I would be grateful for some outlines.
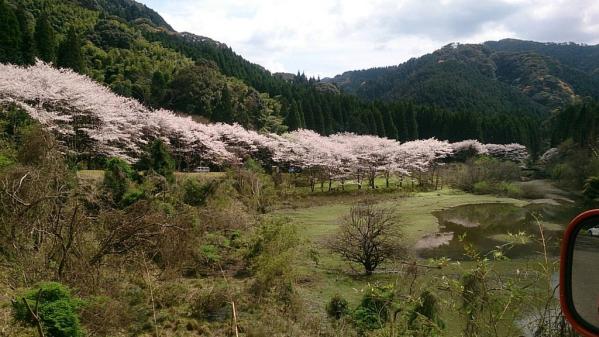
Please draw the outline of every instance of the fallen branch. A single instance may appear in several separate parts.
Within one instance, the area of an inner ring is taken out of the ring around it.
[[[22,299],[36,324],[38,332],[40,337],[45,337],[44,334],[38,310],[40,297],[41,295],[42,290],[41,288],[38,292],[37,298],[36,300],[35,311],[33,310],[25,298],[22,298]]]

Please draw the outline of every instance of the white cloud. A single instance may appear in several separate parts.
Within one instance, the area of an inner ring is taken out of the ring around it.
[[[138,0],[156,10],[178,31],[187,31],[212,38],[230,45],[235,51],[251,61],[262,65],[272,71],[303,72],[310,75],[330,76],[349,70],[398,64],[408,59],[434,50],[450,42],[480,42],[510,37],[546,41],[569,41],[591,43],[599,43],[599,4],[592,0],[372,0]]]

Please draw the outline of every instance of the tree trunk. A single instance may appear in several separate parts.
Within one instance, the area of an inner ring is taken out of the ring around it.
[[[372,172],[372,170],[369,174],[369,183],[371,188],[374,189],[375,189],[375,184],[376,172]]]
[[[358,188],[360,191],[362,187],[361,176],[359,172],[358,171],[357,180],[358,184]]]

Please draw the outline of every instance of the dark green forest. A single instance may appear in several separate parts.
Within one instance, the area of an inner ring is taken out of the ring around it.
[[[326,80],[367,100],[384,100],[389,101],[408,98],[419,104],[435,104],[451,111],[476,111],[490,113],[506,113],[520,115],[532,115],[545,117],[578,99],[587,97],[595,99],[599,98],[599,63],[592,58],[596,53],[596,47],[571,44],[541,43],[513,40],[504,40],[497,42],[488,42],[484,44],[450,44],[434,52],[395,66],[348,72]],[[515,43],[519,48],[512,47]]]
[[[552,118],[551,142],[553,146],[558,146],[565,141],[570,140],[582,147],[597,147],[597,137],[599,134],[599,104],[595,101],[586,101],[571,105],[567,107],[554,116]]]

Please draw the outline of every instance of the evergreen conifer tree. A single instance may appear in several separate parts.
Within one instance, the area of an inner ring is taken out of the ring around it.
[[[167,80],[164,74],[158,70],[153,73],[152,79],[150,93],[151,91],[151,105],[158,108],[163,101],[165,95],[165,91],[167,86]]]
[[[215,109],[212,120],[216,122],[229,123],[234,123],[234,113],[233,104],[231,96],[230,91],[226,85],[221,91],[221,96],[220,100]]]
[[[323,110],[319,104],[316,104],[314,111],[314,115],[316,126],[315,124],[315,129],[319,134],[324,135],[326,134],[325,121],[323,114]]]
[[[385,128],[385,133],[388,138],[393,139],[398,139],[398,131],[388,109],[383,110],[383,120]]]
[[[0,0],[0,62],[7,63],[20,63],[21,59],[21,53],[20,49],[21,39],[21,34],[18,20],[14,10],[7,4],[5,0]]]
[[[300,126],[300,128],[305,129],[306,127],[306,121],[305,116],[300,103],[294,100],[294,104],[299,114]]]
[[[21,6],[18,7],[16,14],[21,34],[20,48],[21,52],[21,64],[32,65],[35,61],[35,46],[34,42],[33,33],[29,25],[29,20],[27,11]]]
[[[372,110],[374,115],[374,120],[376,124],[376,128],[377,130],[376,134],[380,137],[386,137],[385,128],[383,120],[383,118],[380,111],[375,107],[374,106]]]
[[[297,102],[293,100],[287,109],[286,122],[287,126],[288,126],[290,131],[293,131],[301,128],[302,127]]]
[[[66,37],[64,41],[60,44],[57,57],[57,66],[64,68],[69,68],[77,72],[82,73],[85,69],[85,65],[81,51],[82,45],[80,38],[74,28],[70,28]]]
[[[418,139],[418,126],[416,118],[416,113],[414,108],[412,104],[411,103],[408,107],[406,118],[407,120],[407,126],[409,134],[409,139],[412,140]]]
[[[49,21],[47,14],[43,13],[38,19],[37,18],[34,36],[36,49],[40,59],[46,62],[54,62],[56,54],[56,46],[55,33]]]

